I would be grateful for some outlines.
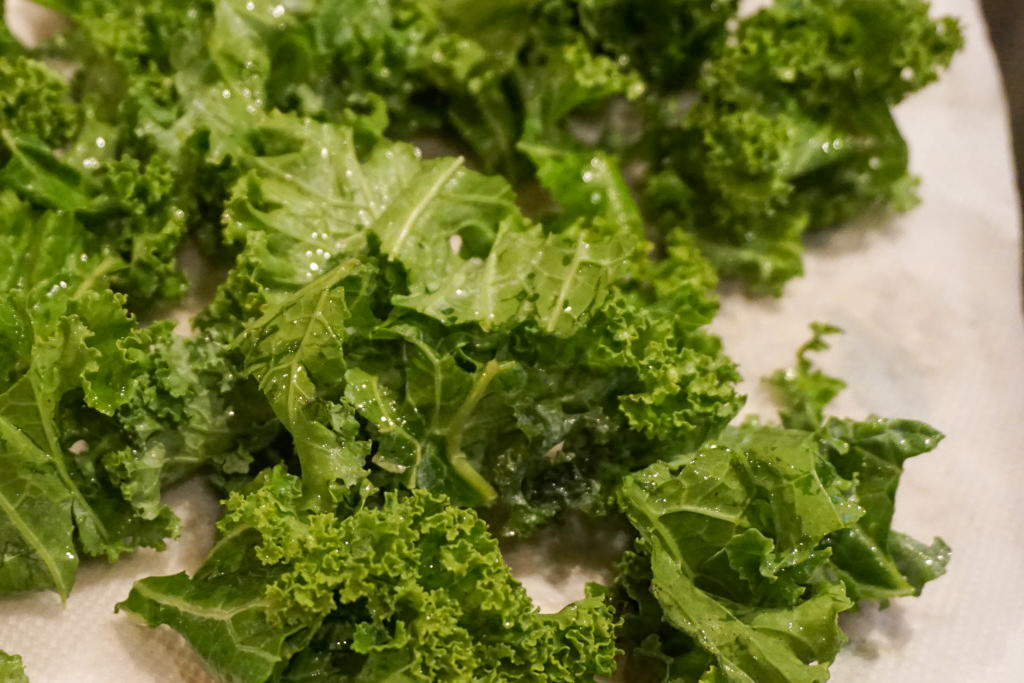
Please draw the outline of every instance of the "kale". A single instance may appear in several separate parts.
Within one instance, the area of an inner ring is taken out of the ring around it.
[[[10,655],[0,650],[0,674],[4,681],[11,683],[27,683],[28,679],[24,673],[21,657],[16,655]]]
[[[614,599],[624,620],[620,641],[627,652],[627,671],[638,680],[817,681],[828,679],[827,668],[845,641],[836,616],[868,599],[886,604],[894,597],[920,594],[924,584],[944,574],[950,550],[940,538],[927,545],[891,529],[896,490],[905,459],[934,449],[943,436],[922,422],[871,417],[862,421],[822,417],[822,409],[838,390],[837,380],[811,367],[805,351],[824,348],[820,335],[837,330],[816,324],[812,340],[800,350],[796,372],[775,374],[771,380],[784,385],[781,426],[748,423],[731,427],[698,449],[655,464],[624,478],[618,493],[619,505],[635,527],[637,540],[620,562]]]
[[[742,277],[757,290],[778,293],[785,281],[802,273],[802,236],[808,231],[829,228],[874,209],[906,210],[916,205],[916,179],[909,174],[907,146],[893,119],[891,107],[935,79],[963,43],[957,22],[951,18],[931,20],[927,3],[920,0],[828,0],[824,2],[784,0],[741,20],[723,50],[704,64],[697,89],[699,100],[686,114],[664,113],[655,132],[666,151],[657,158],[645,198],[653,219],[666,231],[680,227],[692,231],[722,275]]]
[[[944,571],[949,549],[939,540],[928,546],[890,529],[903,461],[936,446],[942,435],[917,421],[825,417],[825,407],[845,384],[810,365],[832,327],[817,325],[794,370],[774,375],[782,426],[728,425],[743,405],[737,369],[708,327],[718,311],[718,278],[740,277],[755,290],[776,293],[800,270],[804,235],[879,208],[908,209],[916,200],[906,147],[890,109],[938,76],[962,42],[954,19],[933,20],[921,0],[787,0],[740,19],[735,0],[541,0],[480,2],[425,0],[198,0],[137,2],[45,0],[68,19],[68,29],[31,50],[0,32],[0,498],[0,596],[48,589],[67,599],[82,558],[116,559],[141,547],[163,548],[181,524],[161,498],[166,487],[199,472],[225,497],[218,541],[197,573],[141,579],[119,608],[181,632],[215,675],[227,681],[392,680],[588,680],[615,672],[620,646],[637,680],[822,680],[843,641],[836,616],[863,601],[914,595]],[[527,537],[571,513],[627,519],[635,533],[612,589],[596,586],[557,614],[540,614],[501,557],[497,538]],[[185,337],[163,316],[190,289],[177,255],[191,244],[225,274]],[[14,679],[20,663],[2,654],[0,676]]]
[[[347,514],[305,512],[302,482],[279,468],[263,472],[245,493],[229,497],[219,528],[223,536],[197,574],[143,579],[119,607],[139,614],[151,624],[170,624],[186,636],[213,671],[227,681],[380,680],[399,675],[405,680],[502,681],[525,680],[582,681],[615,668],[614,619],[601,587],[592,586],[584,599],[555,614],[539,614],[502,559],[496,542],[476,515],[426,491],[373,495]]]

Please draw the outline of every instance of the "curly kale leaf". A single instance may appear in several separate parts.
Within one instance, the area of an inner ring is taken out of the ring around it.
[[[169,77],[191,57],[198,36],[202,35],[214,3],[205,1],[171,2],[164,0],[127,4],[109,0],[42,0],[41,4],[58,12],[69,20],[69,28],[51,40],[44,48],[49,52],[81,66],[74,78],[74,91],[99,120],[116,125],[123,118],[131,121],[144,109],[159,109],[175,103]]]
[[[733,363],[722,354],[719,341],[701,329],[718,310],[713,291],[714,273],[692,244],[681,238],[660,263],[639,262],[634,279],[616,285],[585,331],[561,341],[528,336],[514,343],[532,386],[525,403],[516,409],[521,430],[545,449],[545,458],[536,458],[536,447],[521,452],[509,447],[489,470],[495,473],[501,498],[499,514],[491,520],[509,534],[523,534],[569,507],[600,516],[610,510],[611,494],[622,476],[663,456],[665,447],[693,448],[717,433],[735,415],[744,400],[734,391],[738,376]]]
[[[654,680],[696,680],[715,675],[725,680],[821,680],[844,639],[835,619],[838,613],[868,599],[887,603],[891,598],[919,594],[924,584],[944,573],[950,549],[938,538],[929,546],[890,529],[896,489],[905,459],[933,449],[942,436],[921,422],[873,418],[861,422],[821,417],[824,406],[843,385],[812,367],[805,353],[825,347],[822,337],[836,328],[815,324],[813,339],[800,349],[798,370],[773,376],[783,389],[785,427],[746,425],[730,428],[697,450],[626,476],[619,490],[619,504],[639,533],[637,544],[620,562],[616,599],[624,624],[622,634],[632,673]]]
[[[824,409],[846,386],[845,382],[814,367],[807,354],[827,350],[829,346],[825,339],[826,335],[841,333],[841,329],[831,325],[814,322],[811,327],[813,334],[811,339],[800,347],[797,353],[797,366],[790,370],[777,370],[764,380],[776,391],[775,398],[778,405],[779,417],[783,427],[813,431],[821,427],[824,421]]]
[[[619,208],[602,206],[626,188],[617,172],[617,153],[651,173],[643,182],[646,212],[661,234],[680,228],[693,233],[722,275],[745,278],[756,290],[778,293],[784,282],[802,272],[802,237],[877,208],[908,209],[917,201],[906,145],[889,112],[892,105],[934,80],[962,42],[953,19],[930,19],[925,1],[787,0],[737,21],[735,1],[662,0],[639,9],[618,0],[511,3],[439,3],[427,0],[317,4],[231,1],[125,6],[105,0],[69,4],[54,0],[51,5],[70,14],[75,28],[55,50],[85,66],[74,90],[99,119],[117,124],[117,138],[143,161],[154,148],[179,171],[179,196],[190,199],[183,218],[211,246],[217,240],[214,218],[250,154],[247,126],[233,126],[250,111],[281,111],[332,123],[358,123],[360,144],[387,132],[406,139],[425,133],[455,134],[486,170],[503,169],[514,181],[537,176],[571,218]],[[677,94],[692,89],[697,72],[697,104],[687,111]],[[576,123],[589,116],[600,123],[596,136]],[[592,178],[589,193],[578,184],[567,179]],[[630,124],[614,121],[623,109]]]
[[[942,439],[942,435],[928,425],[916,421],[875,418],[860,422],[830,418],[821,430],[826,456],[842,477],[855,481],[856,495],[867,512],[854,527],[833,534],[827,542],[832,551],[832,564],[854,600],[876,600],[886,604],[891,598],[920,594],[924,584],[944,574],[950,557],[950,549],[942,539],[936,538],[929,546],[891,528],[896,494],[905,459],[933,450]]]
[[[177,532],[176,520],[166,507],[144,516],[137,513],[86,450],[74,447],[72,420],[80,411],[111,415],[126,403],[138,363],[133,359],[145,354],[145,337],[134,330],[115,295],[90,292],[77,299],[68,298],[56,319],[45,318],[58,312],[52,306],[29,308],[21,295],[7,308],[29,334],[25,357],[18,359],[17,378],[0,396],[0,439],[6,476],[2,497],[4,546],[14,549],[0,566],[0,590],[5,593],[52,588],[65,598],[70,590],[78,560],[78,547],[91,556],[105,555],[111,560],[139,545],[162,547],[162,539]],[[51,298],[62,297],[60,288]]]
[[[957,23],[949,18],[934,20],[928,16],[929,4],[919,1],[831,0],[827,2],[781,1],[742,20],[730,42],[704,66],[698,88],[700,100],[681,120],[666,116],[667,129],[655,127],[661,139],[674,139],[667,154],[658,159],[646,202],[657,223],[667,230],[680,225],[696,234],[722,274],[744,277],[758,289],[777,293],[784,282],[801,272],[801,236],[808,230],[828,228],[874,208],[908,209],[916,203],[915,181],[908,173],[906,144],[892,118],[890,107],[935,79],[963,42]]]
[[[339,485],[354,486],[366,475],[364,468],[371,444],[357,440],[359,426],[350,407],[329,399],[340,398],[340,389],[346,369],[343,346],[352,324],[349,300],[358,296],[361,280],[357,262],[349,260],[293,294],[266,308],[262,317],[248,324],[245,331],[236,342],[244,353],[244,373],[255,379],[281,424],[291,433],[304,477],[303,481],[309,496],[318,499],[320,507],[338,499],[332,489]],[[348,295],[355,288],[355,296]]]
[[[10,655],[0,650],[0,678],[10,683],[28,683],[29,679],[25,674],[21,657],[17,655]]]
[[[68,82],[37,60],[22,56],[0,58],[0,128],[11,134],[32,136],[52,147],[60,147],[74,139],[83,114],[70,97]]]
[[[714,338],[700,331],[715,312],[714,275],[693,247],[681,238],[658,265],[647,259],[638,213],[628,194],[610,184],[605,207],[566,226],[534,223],[522,215],[506,182],[466,170],[458,159],[421,160],[410,146],[382,141],[360,152],[348,127],[258,111],[239,114],[229,139],[250,146],[225,214],[226,235],[242,245],[234,267],[199,326],[231,347],[238,375],[254,378],[293,440],[310,495],[330,502],[338,484],[351,485],[362,477],[372,442],[371,473],[376,484],[422,486],[468,506],[500,502],[508,531],[525,532],[570,506],[602,509],[618,475],[651,461],[651,442],[664,437],[692,444],[719,430],[738,409],[734,370]],[[613,439],[617,425],[631,432]],[[592,349],[592,339],[608,340]]]
[[[737,410],[740,402],[731,386],[736,374],[732,364],[722,358],[711,340],[702,348],[700,335],[679,335],[667,325],[649,331],[652,336],[663,332],[667,338],[646,338],[647,330],[624,320],[619,330],[644,336],[624,351],[619,340],[607,352],[589,355],[584,340],[601,335],[608,317],[629,309],[611,307],[575,337],[560,340],[541,333],[524,331],[505,338],[475,334],[467,330],[446,333],[414,317],[380,327],[365,346],[352,347],[346,394],[379,447],[372,462],[405,483],[443,492],[462,504],[497,503],[487,515],[506,534],[525,534],[570,507],[600,514],[619,476],[651,461],[659,434],[670,434],[682,442],[696,443],[719,430]]]
[[[864,513],[850,497],[849,485],[819,459],[812,434],[765,429],[729,432],[722,441],[669,463],[659,463],[625,479],[620,490],[620,503],[649,548],[652,590],[669,624],[692,638],[725,680],[821,680],[843,640],[835,615],[851,606],[842,589],[818,576],[829,555],[817,547],[825,536],[852,523]]]
[[[890,106],[935,80],[963,42],[956,19],[949,17],[933,19],[928,14],[931,5],[923,0],[828,0],[819,3],[806,0],[784,0],[745,19],[737,29],[737,40],[708,65],[703,87],[725,101],[739,103],[786,92],[806,106],[836,106],[836,99],[850,102],[868,96],[876,96]]]
[[[494,447],[491,440],[498,431],[514,431],[507,404],[509,398],[502,374],[518,368],[511,362],[502,363],[493,358],[471,371],[461,368],[456,356],[432,347],[437,342],[412,325],[395,325],[373,335],[378,343],[394,348],[403,360],[399,377],[404,374],[404,384],[394,385],[394,372],[382,371],[374,362],[350,369],[346,376],[346,397],[365,422],[379,448],[372,461],[384,471],[392,473],[411,488],[420,487],[445,493],[461,504],[487,504],[493,502],[497,495],[493,487],[479,471],[480,463]]]
[[[372,443],[375,482],[425,487],[472,506],[501,501],[516,508],[514,527],[522,532],[586,498],[597,508],[609,497],[615,474],[647,463],[650,440],[670,434],[691,443],[718,431],[738,409],[734,370],[713,338],[699,331],[714,313],[713,275],[700,255],[682,239],[657,266],[647,259],[638,210],[611,166],[605,204],[594,214],[576,216],[570,225],[534,223],[522,215],[506,182],[467,170],[457,158],[421,160],[413,147],[388,141],[360,147],[350,127],[244,108],[234,111],[234,128],[210,130],[211,149],[223,147],[243,172],[232,189],[225,216],[225,235],[242,246],[233,269],[199,322],[204,332],[228,345],[237,375],[253,377],[292,438],[310,495],[327,501],[363,476]],[[588,340],[613,336],[600,358],[590,352]],[[202,105],[208,111],[232,109],[231,99],[215,98]],[[642,434],[613,442],[614,423]]]
[[[4,543],[11,551],[0,565],[0,592],[9,593],[51,588],[66,597],[72,585],[80,551],[93,556],[115,557],[140,545],[161,547],[164,537],[175,534],[178,522],[159,501],[157,486],[156,502],[136,507],[119,488],[130,483],[104,468],[101,459],[106,441],[98,438],[89,443],[80,440],[79,425],[85,421],[110,423],[101,436],[120,443],[126,433],[116,421],[140,395],[137,377],[144,373],[149,345],[168,327],[141,330],[124,309],[124,298],[107,289],[108,275],[117,261],[66,212],[39,212],[6,191],[2,196],[7,228],[0,238],[0,260],[5,264],[0,335],[6,342],[0,370],[0,428],[5,471],[12,472],[5,483],[2,523]]]
[[[8,190],[0,193],[4,228],[0,235],[0,341],[0,451],[6,473],[0,517],[4,547],[9,551],[0,563],[0,594],[52,588],[64,597],[70,592],[80,554],[113,559],[140,546],[162,547],[164,538],[177,534],[178,522],[159,498],[162,487],[212,461],[225,470],[238,472],[249,451],[263,448],[256,418],[248,424],[229,418],[235,397],[222,391],[226,366],[208,342],[177,339],[166,322],[142,328],[125,308],[125,297],[109,289],[118,270],[125,267],[121,256],[68,212],[38,209]],[[240,420],[259,413],[243,401]]]
[[[521,215],[507,182],[466,170],[460,158],[421,160],[412,146],[382,142],[360,161],[350,128],[310,122],[293,116],[250,115],[236,120],[236,131],[250,127],[276,144],[261,151],[251,151],[246,163],[254,166],[235,186],[226,217],[228,238],[245,243],[229,288],[219,294],[212,317],[222,305],[228,315],[246,314],[281,292],[294,291],[344,259],[367,254],[367,238],[373,237],[377,251],[401,267],[404,283],[391,297],[392,304],[453,324],[473,322],[488,330],[534,320],[550,332],[565,335],[577,330],[600,300],[605,290],[623,271],[622,262],[636,250],[637,238],[629,233],[598,234],[584,225],[555,235]]]
[[[919,594],[924,583],[944,574],[950,550],[941,539],[935,539],[930,546],[891,530],[896,494],[905,459],[933,450],[944,437],[928,425],[916,421],[872,418],[862,422],[823,417],[823,409],[845,386],[844,382],[815,368],[807,357],[808,352],[828,349],[823,336],[841,331],[832,326],[815,322],[812,338],[799,349],[795,370],[776,372],[767,380],[779,390],[779,415],[784,426],[815,432],[819,437],[823,453],[843,477],[854,482],[858,498],[867,512],[854,527],[835,534],[828,541],[833,550],[833,564],[843,578],[849,595],[856,600],[877,600],[885,602],[894,597]]]
[[[389,493],[360,505],[351,515],[303,512],[301,482],[278,469],[264,473],[259,487],[230,497],[221,527],[222,539],[193,578],[183,575],[141,580],[119,608],[138,613],[152,625],[169,624],[190,640],[210,668],[227,681],[297,681],[319,676],[341,681],[385,678],[399,674],[409,680],[587,680],[615,668],[614,622],[600,590],[592,587],[587,598],[555,614],[539,614],[521,586],[512,578],[495,541],[475,514],[422,491],[409,494]]]
[[[579,0],[579,12],[582,25],[589,38],[620,60],[628,61],[650,84],[673,93],[691,84],[705,58],[716,53],[725,41],[727,21],[736,14],[738,0],[659,0],[641,5],[624,0]]]
[[[17,195],[20,200],[34,207],[34,212],[24,208],[21,214],[40,216],[48,212],[68,213],[86,230],[89,249],[84,252],[87,258],[102,255],[104,281],[117,290],[128,294],[135,309],[159,300],[179,298],[184,292],[186,282],[177,267],[176,252],[185,233],[184,215],[178,207],[171,169],[157,157],[143,163],[132,156],[76,159],[56,152],[35,137],[5,131],[0,132],[6,152],[0,172],[0,187]]]
[[[126,99],[118,94],[103,98],[100,87],[82,89],[75,78],[70,83],[53,69],[26,53],[8,51],[0,60],[0,185],[40,208],[69,212],[131,268],[116,268],[111,274],[113,287],[130,295],[135,310],[159,300],[180,298],[185,288],[184,278],[177,272],[175,254],[184,234],[188,203],[178,190],[173,163],[138,141],[136,120],[119,120],[114,116],[104,118],[98,108]],[[76,74],[92,73],[80,53],[47,46],[31,55],[58,53],[79,67]],[[123,78],[97,79],[106,84],[121,82]]]
[[[0,534],[8,551],[0,565],[0,594],[52,589],[65,597],[70,592],[80,554],[112,560],[141,546],[163,548],[165,538],[177,535],[179,522],[160,499],[163,488],[201,467],[212,465],[224,472],[247,471],[252,453],[264,450],[278,428],[265,426],[270,418],[236,394],[224,391],[225,369],[221,356],[202,342],[176,339],[167,324],[140,329],[123,309],[123,300],[112,293],[91,291],[73,299],[59,287],[48,293],[48,305],[27,306],[25,294],[16,290],[2,309],[4,330],[22,342],[10,364],[4,367],[5,383],[0,398],[0,453],[7,473],[0,498]],[[9,322],[19,327],[18,333],[5,325]],[[64,299],[59,310],[53,302]]]

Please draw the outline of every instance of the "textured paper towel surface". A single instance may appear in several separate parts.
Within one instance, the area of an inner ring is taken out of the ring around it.
[[[911,144],[913,168],[923,177],[921,207],[898,219],[867,221],[816,240],[809,250],[806,277],[789,285],[782,300],[753,302],[728,294],[715,326],[747,378],[748,412],[771,413],[756,379],[774,368],[789,365],[812,320],[832,322],[847,330],[820,361],[851,384],[835,404],[837,414],[859,417],[871,413],[928,420],[948,435],[936,452],[909,462],[898,499],[897,527],[925,540],[941,534],[955,550],[948,575],[927,587],[922,598],[902,600],[886,611],[871,609],[843,619],[852,641],[833,668],[833,681],[848,682],[1018,681],[1024,666],[1024,495],[1024,326],[1022,322],[1020,217],[1013,182],[1005,101],[981,16],[974,0],[932,0],[936,11],[961,16],[969,43],[945,78],[900,108],[897,116]],[[21,653],[33,683],[96,683],[117,682],[205,683],[210,680],[182,640],[168,629],[148,630],[111,611],[137,577],[196,569],[211,541],[216,502],[200,483],[189,483],[169,493],[169,501],[185,523],[184,535],[164,553],[145,551],[115,565],[85,563],[65,607],[51,594],[0,602],[0,649]],[[589,550],[566,554],[563,539],[551,538],[544,549],[517,548],[509,559],[540,606],[550,610],[582,595],[582,581],[594,575],[594,559]],[[22,2],[7,1],[16,19],[35,21]]]

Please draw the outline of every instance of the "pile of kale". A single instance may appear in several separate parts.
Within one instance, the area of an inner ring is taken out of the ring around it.
[[[753,292],[776,293],[801,270],[802,237],[869,211],[913,206],[915,183],[890,107],[936,78],[962,42],[954,19],[932,20],[922,0],[784,0],[740,19],[735,0],[306,0],[43,0],[69,20],[66,30],[31,51],[0,32],[0,595],[49,589],[68,596],[81,558],[115,559],[140,547],[161,548],[181,527],[160,491],[199,472],[224,491],[219,540],[197,574],[143,579],[119,607],[179,630],[224,681],[582,681],[624,667],[629,681],[821,681],[844,639],[836,615],[860,603],[914,594],[943,571],[949,551],[940,540],[928,547],[889,528],[904,459],[935,447],[941,435],[917,421],[826,419],[822,409],[843,385],[812,367],[805,353],[825,347],[820,326],[790,373],[776,375],[782,426],[727,426],[742,405],[736,369],[706,327],[717,311],[717,278],[741,279]],[[556,615],[539,613],[500,556],[498,537],[527,537],[571,512],[632,529],[613,587],[596,586]],[[227,273],[186,339],[158,317],[189,290],[176,258],[186,242]],[[12,681],[19,663],[3,656],[0,671]]]

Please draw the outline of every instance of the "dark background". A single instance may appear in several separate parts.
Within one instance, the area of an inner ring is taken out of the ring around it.
[[[1024,190],[1024,163],[1024,82],[1024,0],[982,0],[982,5],[988,21],[990,31],[1004,76],[1004,81],[1010,106],[1017,166],[1017,185],[1019,190]]]

